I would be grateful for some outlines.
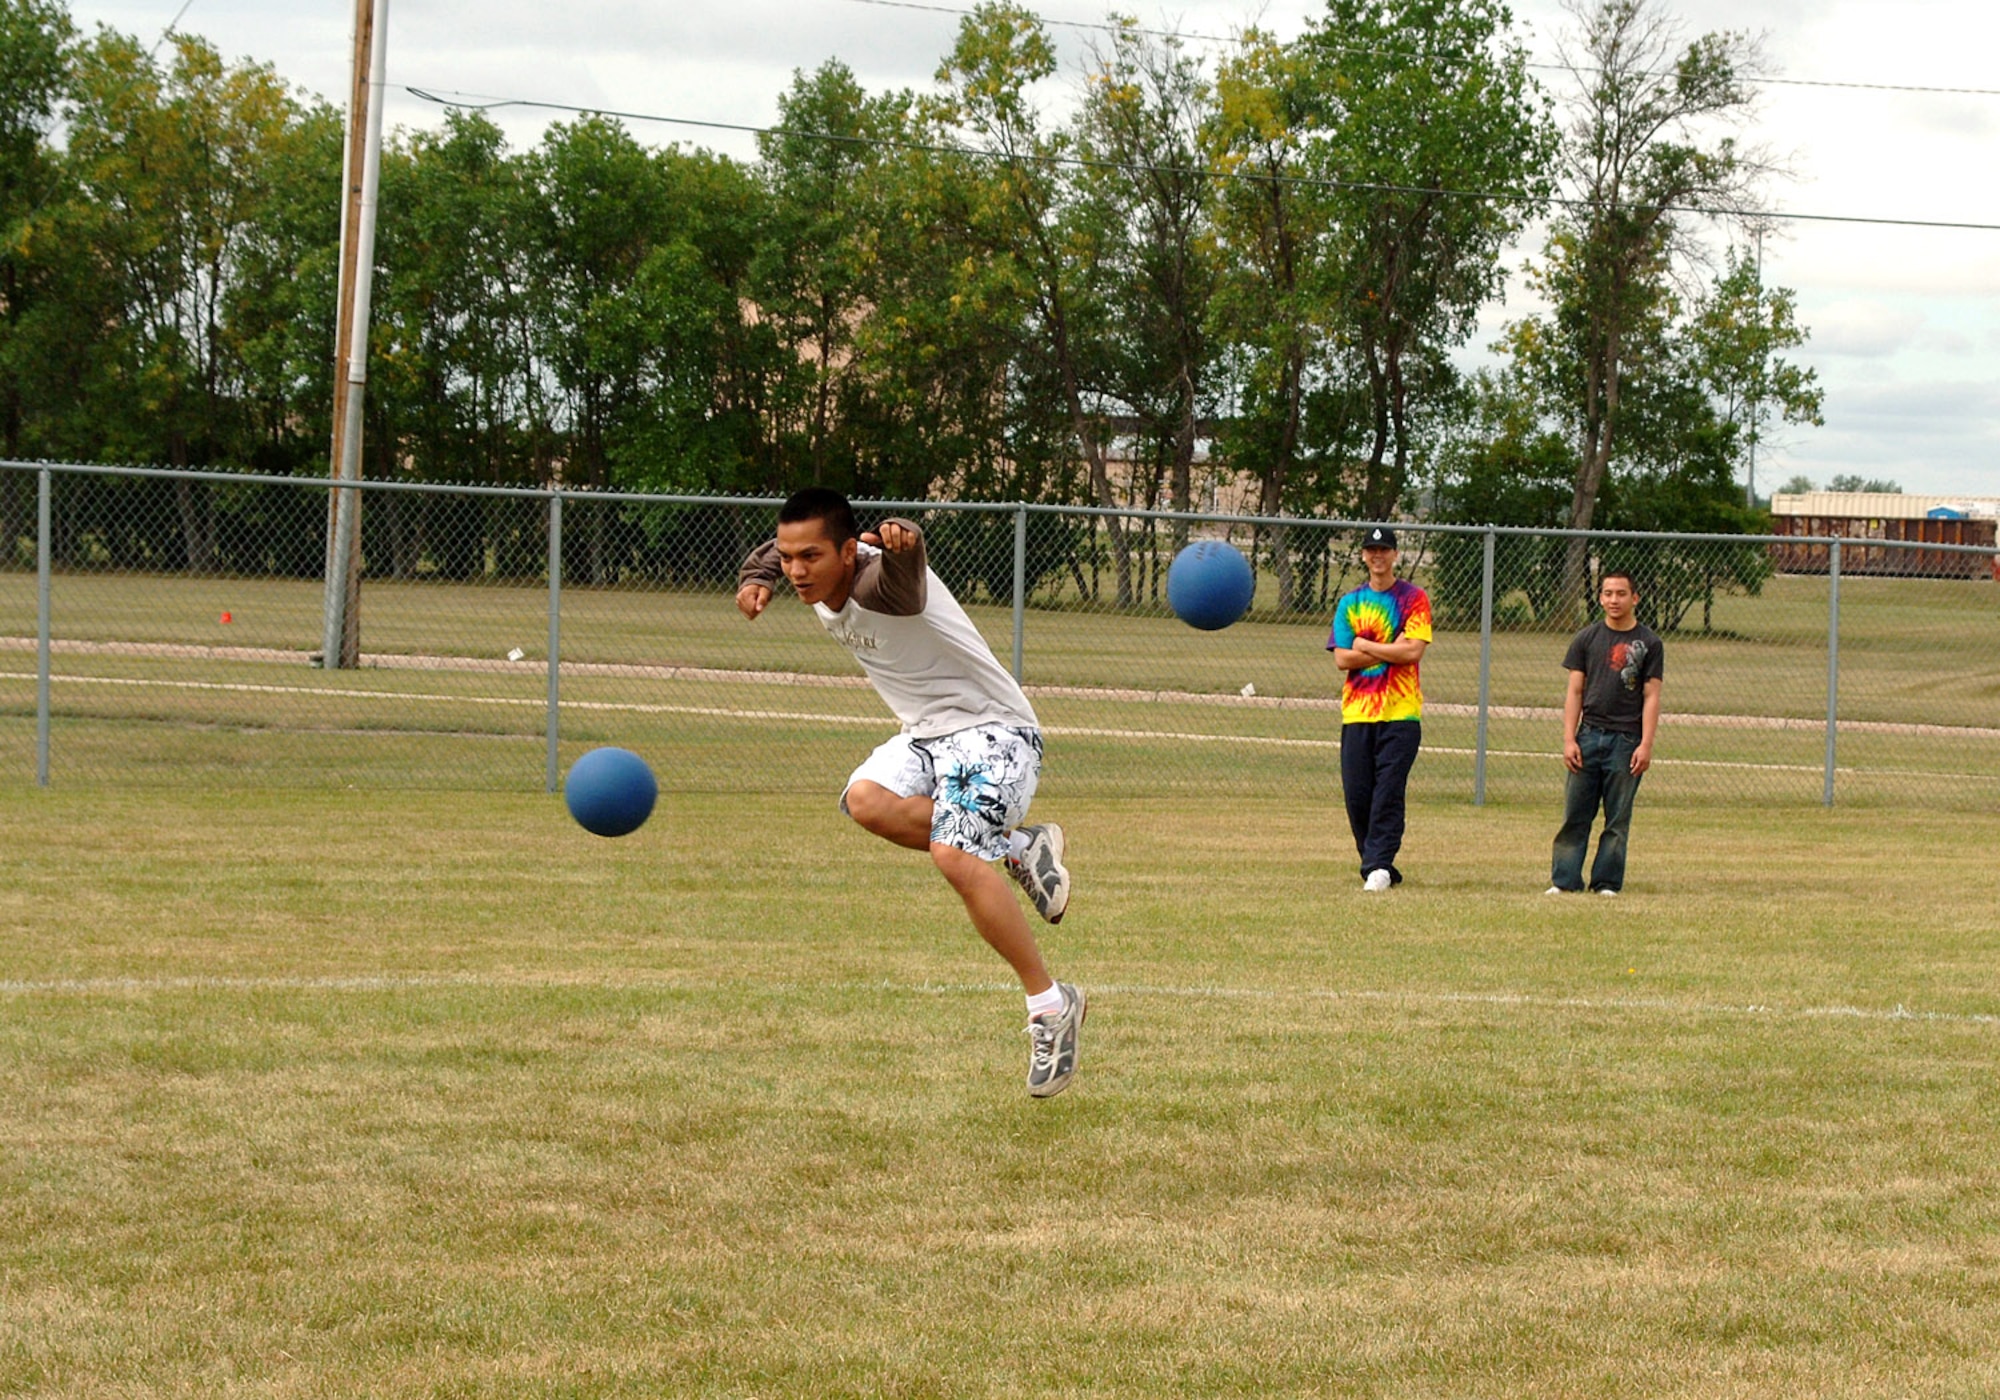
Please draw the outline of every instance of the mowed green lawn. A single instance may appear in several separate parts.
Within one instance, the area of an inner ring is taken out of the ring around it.
[[[1336,812],[1297,801],[1054,792],[1041,812],[1071,829],[1076,904],[1046,942],[1059,972],[1092,992],[1081,1075],[1058,1100],[1027,1099],[1020,1003],[924,861],[841,825],[826,792],[666,793],[654,822],[621,843],[587,838],[541,793],[242,789],[218,777],[187,785],[0,789],[0,1393],[57,1396],[1989,1396],[2000,1389],[2000,814],[1641,801],[1626,896],[1545,898],[1549,804],[1473,806],[1428,795],[1413,809],[1402,890],[1364,898]]]

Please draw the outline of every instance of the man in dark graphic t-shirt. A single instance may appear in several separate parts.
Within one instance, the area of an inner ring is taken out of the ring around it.
[[[1583,867],[1592,826],[1601,804],[1605,819],[1587,887],[1596,894],[1614,896],[1622,889],[1632,808],[1642,776],[1650,766],[1659,717],[1664,654],[1659,637],[1635,618],[1638,599],[1630,574],[1614,570],[1602,576],[1599,598],[1604,616],[1574,636],[1563,663],[1569,673],[1564,708],[1564,758],[1568,769],[1564,821],[1553,843],[1550,895],[1584,890]]]

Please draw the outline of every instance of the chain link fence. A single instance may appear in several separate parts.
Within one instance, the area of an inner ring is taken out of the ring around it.
[[[363,482],[362,555],[356,666],[322,665],[329,482],[7,462],[0,465],[0,784],[208,780],[305,786],[548,787],[585,747],[616,742],[647,755],[665,784],[682,790],[831,792],[894,720],[807,610],[782,597],[754,624],[733,607],[737,565],[772,530],[777,502]],[[1554,802],[1561,787],[1562,656],[1605,567],[1635,573],[1643,619],[1666,639],[1665,715],[1646,801],[1991,806],[2000,795],[2000,591],[1990,550],[1774,537],[1578,535],[1399,523],[1402,571],[1430,591],[1437,635],[1422,664],[1425,742],[1411,791],[1435,799]],[[945,503],[859,503],[864,523],[901,513],[924,524],[932,563],[1028,690],[1050,736],[1045,792],[1263,794],[1338,808],[1339,673],[1325,647],[1334,599],[1363,580],[1356,523]],[[1187,628],[1165,606],[1167,565],[1189,538],[1226,538],[1253,560],[1258,590],[1245,620],[1217,633]]]

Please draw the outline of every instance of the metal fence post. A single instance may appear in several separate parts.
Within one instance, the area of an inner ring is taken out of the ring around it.
[[[547,674],[546,755],[546,791],[553,794],[559,786],[560,608],[562,567],[562,499],[560,491],[552,491],[549,500],[548,533],[548,635],[546,665]]]
[[[1484,805],[1485,801],[1495,582],[1496,532],[1489,525],[1483,537],[1483,565],[1481,599],[1481,637],[1473,805]]]
[[[45,468],[38,473],[37,540],[38,607],[37,744],[37,785],[46,788],[50,780],[50,765],[52,566],[52,473]]]
[[[1829,604],[1827,701],[1823,804],[1828,807],[1834,806],[1839,662],[1838,651],[1839,621],[1839,594],[1842,538],[1835,534],[1829,547]]]
[[[1023,680],[1026,571],[1027,512],[1023,505],[1015,510],[1013,553],[1012,673],[1017,683]]]

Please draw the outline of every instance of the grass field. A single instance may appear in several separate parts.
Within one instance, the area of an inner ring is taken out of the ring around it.
[[[286,790],[194,771],[180,784],[0,788],[0,1392],[49,1396],[1989,1396],[2000,1391],[1999,814],[1641,801],[1625,898],[1544,898],[1553,799],[1483,807],[1423,791],[1395,895],[1363,898],[1334,806],[1057,787],[1040,810],[1072,831],[1076,904],[1047,943],[1059,971],[1092,991],[1081,1075],[1063,1098],[1028,1100],[1019,1002],[926,865],[837,822],[823,777],[753,796],[669,788],[653,824],[618,844],[586,838],[539,792]]]

